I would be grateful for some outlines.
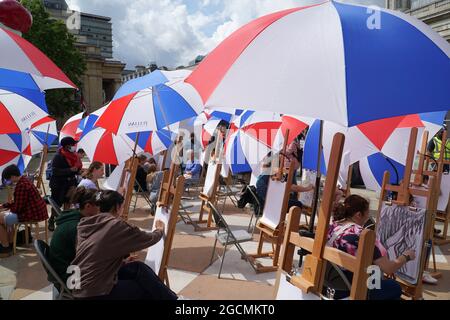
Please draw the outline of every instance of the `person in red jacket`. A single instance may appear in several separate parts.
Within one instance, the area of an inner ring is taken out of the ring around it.
[[[20,169],[15,165],[10,165],[3,170],[2,175],[2,180],[4,184],[15,184],[14,197],[12,202],[1,205],[1,208],[5,209],[9,209],[9,211],[0,213],[0,239],[1,245],[0,250],[0,254],[9,254],[11,251],[11,246],[8,237],[8,232],[11,226],[19,222],[30,221],[43,221],[48,219],[47,205],[36,187],[26,176],[21,176]]]

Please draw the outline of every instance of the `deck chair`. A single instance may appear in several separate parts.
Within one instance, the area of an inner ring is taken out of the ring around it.
[[[253,236],[246,231],[242,230],[232,231],[227,223],[224,218],[222,214],[215,205],[208,201],[207,205],[211,208],[216,226],[218,227],[216,235],[211,258],[210,265],[213,263],[214,256],[216,251],[217,242],[220,242],[223,247],[224,245],[224,251],[223,256],[217,256],[221,261],[218,276],[220,278],[226,253],[227,247],[230,245],[234,245],[238,250],[241,255],[241,258],[248,261],[247,254],[243,248],[242,249],[241,243],[251,241],[253,240]],[[250,264],[253,268],[255,267],[251,264]]]
[[[34,246],[42,264],[48,276],[54,279],[53,283],[54,287],[57,291],[57,300],[74,300],[71,290],[69,290],[64,282],[58,275],[51,266],[48,260],[49,251],[50,249],[48,245],[44,241],[40,240],[34,240]]]

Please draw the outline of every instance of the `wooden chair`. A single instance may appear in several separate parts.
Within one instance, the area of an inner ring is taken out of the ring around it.
[[[33,225],[34,227],[34,235],[35,239],[40,239],[39,232],[40,234],[40,228],[39,223],[43,221],[26,221],[24,222],[20,222],[14,225],[13,228],[13,253],[15,256],[16,252],[17,240],[17,236],[19,229],[21,225],[25,226],[25,244],[30,244],[29,234],[32,229],[33,231]],[[45,242],[48,243],[48,220],[44,220]]]
[[[367,296],[367,281],[368,275],[365,270],[372,264],[373,253],[375,242],[375,233],[371,230],[365,230],[361,233],[359,243],[357,256],[353,256],[338,249],[326,246],[325,240],[320,244],[322,252],[322,264],[325,265],[324,262],[330,262],[353,273],[353,278],[351,284],[350,299],[365,300]],[[282,276],[288,276],[288,281],[292,284],[297,286],[307,293],[312,293],[321,297],[322,287],[320,284],[316,287],[306,281],[302,276],[296,275],[290,275],[293,268],[293,259],[296,247],[302,248],[312,253],[315,245],[315,239],[300,236],[298,232],[298,225],[300,221],[300,208],[294,207],[289,211],[289,218],[283,245],[283,250],[280,267],[277,277],[276,287],[278,287]],[[320,272],[320,270],[312,270],[305,267],[304,273],[314,277],[311,272]],[[323,283],[323,277],[320,282]]]
[[[368,276],[366,272],[367,268],[372,262],[375,238],[375,233],[370,230],[364,230],[360,237],[357,256],[353,256],[346,253],[335,248],[327,247],[327,233],[328,227],[331,217],[331,212],[335,194],[335,187],[337,182],[345,137],[342,133],[337,133],[333,140],[333,146],[331,152],[324,189],[324,193],[318,217],[318,223],[314,239],[301,237],[298,232],[298,227],[300,220],[300,208],[291,208],[289,215],[289,221],[287,226],[283,243],[283,251],[276,286],[278,287],[280,283],[280,277],[284,274],[281,272],[291,273],[293,265],[293,255],[297,246],[311,253],[305,257],[305,261],[303,267],[303,272],[299,275],[292,275],[289,279],[290,283],[302,290],[306,294],[313,294],[320,297],[322,291],[327,261],[353,272],[353,276],[350,295],[350,299],[366,299],[367,293],[367,286],[366,284]]]

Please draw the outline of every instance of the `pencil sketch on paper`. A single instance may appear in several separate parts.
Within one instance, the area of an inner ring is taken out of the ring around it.
[[[387,251],[388,256],[390,260],[395,259],[408,250],[414,250],[416,254],[416,258],[412,261],[410,261],[403,266],[396,272],[396,276],[411,284],[417,284],[422,258],[422,251],[424,243],[424,239],[426,219],[426,209],[411,209],[406,206],[391,205],[383,204],[380,214],[377,231],[377,238]]]

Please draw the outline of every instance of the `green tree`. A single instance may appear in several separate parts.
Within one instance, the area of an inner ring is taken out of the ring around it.
[[[80,52],[75,46],[75,37],[68,31],[66,26],[63,21],[52,19],[46,11],[41,0],[21,0],[21,2],[31,13],[33,17],[33,23],[29,32],[22,36],[32,43],[51,59],[80,89],[81,87],[81,78],[85,71],[86,67],[84,58]],[[49,112],[54,117],[58,118],[81,111],[79,99],[76,99],[76,91],[73,89],[56,89],[46,91],[46,100]]]

